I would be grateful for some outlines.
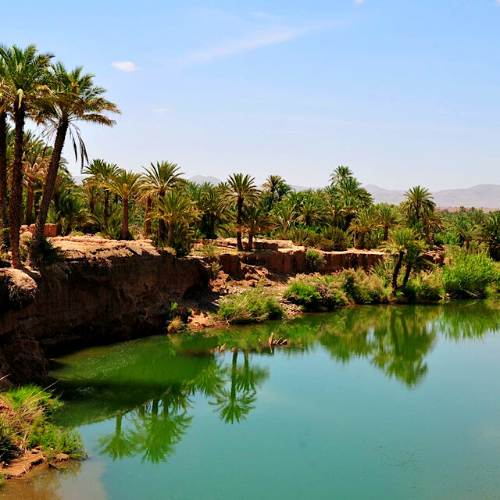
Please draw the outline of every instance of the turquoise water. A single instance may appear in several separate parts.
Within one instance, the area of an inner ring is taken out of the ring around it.
[[[210,336],[155,337],[113,346],[88,349],[58,360],[53,373],[67,405],[58,417],[62,424],[79,428],[90,458],[64,472],[44,471],[4,489],[4,496],[23,498],[201,499],[460,498],[500,498],[500,318],[498,304],[464,303],[435,307],[362,307],[285,322],[212,332]],[[270,338],[286,340],[287,345],[274,348],[268,343]]]

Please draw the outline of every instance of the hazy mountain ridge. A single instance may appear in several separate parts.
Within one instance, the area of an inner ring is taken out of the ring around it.
[[[500,208],[500,185],[492,184],[481,184],[468,188],[462,188],[441,190],[433,192],[434,199],[438,207],[446,208],[465,207],[470,207],[494,209]],[[394,190],[382,188],[378,186],[369,184],[364,187],[372,194],[376,203],[386,202],[384,203],[398,204],[403,200],[406,190]],[[218,178],[207,176],[198,175],[190,178],[191,181],[200,184],[207,182],[211,184],[217,184],[222,181]],[[299,186],[293,186],[294,190],[299,191],[308,189],[307,187]]]
[[[496,208],[500,208],[500,185],[490,184],[482,184],[467,188],[440,190],[432,193],[437,206],[442,208],[453,207],[457,207]],[[388,190],[375,185],[366,185],[365,187],[372,195],[376,202],[384,202],[397,204],[401,202],[404,197],[405,190]]]

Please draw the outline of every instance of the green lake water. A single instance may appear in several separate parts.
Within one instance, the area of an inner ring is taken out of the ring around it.
[[[82,435],[89,458],[62,471],[48,470],[5,486],[0,495],[13,498],[116,499],[315,499],[500,498],[500,311],[498,303],[478,302],[439,306],[359,307],[294,320],[211,332],[209,336],[157,337],[85,350],[56,360],[53,373],[66,404],[58,419],[61,424],[77,428]],[[270,335],[274,340],[287,339],[287,346],[269,346]]]

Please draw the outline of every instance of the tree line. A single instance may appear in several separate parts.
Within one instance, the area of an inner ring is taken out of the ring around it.
[[[420,186],[409,188],[401,205],[377,204],[348,166],[339,166],[333,171],[328,185],[321,189],[295,190],[280,176],[270,175],[262,186],[258,186],[254,178],[244,173],[235,173],[219,184],[196,184],[186,179],[177,164],[166,161],[152,163],[138,172],[126,170],[113,163],[100,159],[89,161],[84,141],[78,128],[78,122],[90,122],[110,126],[115,122],[108,116],[119,113],[117,106],[105,97],[105,90],[95,84],[93,75],[85,73],[82,68],[67,70],[61,62],[53,62],[52,54],[40,54],[34,45],[23,49],[15,47],[0,47],[0,227],[4,251],[9,250],[13,267],[19,267],[25,251],[19,237],[21,225],[35,223],[33,239],[29,244],[29,254],[45,248],[44,227],[46,222],[57,223],[62,235],[86,233],[117,239],[150,238],[158,245],[171,247],[179,256],[189,253],[193,242],[199,239],[214,239],[221,236],[236,236],[238,250],[252,250],[256,236],[268,236],[323,250],[343,250],[352,246],[362,249],[385,248],[396,256],[395,265],[401,267],[425,249],[441,244],[457,244],[468,250],[483,248],[498,260],[500,256],[500,212],[486,213],[480,210],[464,210],[454,213],[438,211],[430,191]],[[68,137],[83,166],[84,181],[77,184],[68,171],[61,151]],[[26,120],[33,122],[35,132],[25,127]]]

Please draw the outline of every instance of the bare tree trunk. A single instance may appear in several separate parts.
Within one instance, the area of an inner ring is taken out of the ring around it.
[[[402,286],[405,287],[406,287],[410,277],[412,269],[412,264],[411,262],[407,262],[407,263],[404,276],[403,279]]]
[[[52,155],[47,174],[43,188],[43,191],[36,223],[34,239],[34,244],[38,245],[44,237],[44,229],[50,205],[54,192],[61,159],[62,152],[69,124],[66,119],[61,119],[58,126]]]
[[[20,251],[19,247],[22,204],[22,191],[23,171],[22,167],[24,130],[25,118],[25,105],[23,100],[20,104],[17,98],[14,104],[15,139],[14,152],[14,160],[12,166],[11,184],[9,206],[9,221],[10,237],[12,257],[12,266],[20,269],[21,265]]]
[[[8,229],[9,225],[8,212],[7,174],[7,113],[1,110],[0,115],[0,248],[3,244],[4,248],[9,248],[9,240]]]

